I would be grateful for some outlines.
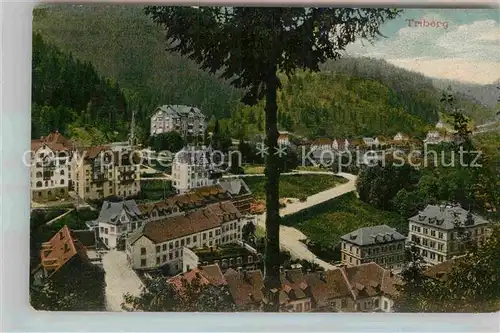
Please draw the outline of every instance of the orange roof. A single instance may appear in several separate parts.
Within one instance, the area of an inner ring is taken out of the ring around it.
[[[226,285],[227,283],[218,265],[214,264],[210,265],[198,267],[191,270],[177,275],[169,279],[168,282],[174,285],[177,290],[182,292],[185,283],[190,284],[194,279],[198,278],[201,285],[216,285],[214,286]]]
[[[86,253],[83,245],[79,244],[73,239],[69,228],[65,225],[62,229],[57,232],[49,241],[42,244],[41,255],[41,264],[51,276],[55,273],[75,256],[80,255],[86,257]]]

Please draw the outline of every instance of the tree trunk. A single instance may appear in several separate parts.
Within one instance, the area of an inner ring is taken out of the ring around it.
[[[279,228],[280,224],[279,205],[279,180],[278,157],[275,153],[276,152],[278,135],[277,124],[277,86],[276,65],[271,66],[266,86],[266,104],[265,108],[266,116],[266,133],[268,152],[265,164],[266,184],[266,236],[265,259],[265,289],[267,302],[263,309],[268,312],[279,312],[279,306],[280,268],[279,256],[280,252],[279,239]]]

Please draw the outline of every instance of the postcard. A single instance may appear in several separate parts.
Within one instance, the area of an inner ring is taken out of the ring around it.
[[[500,43],[499,17],[496,9],[442,9],[254,7],[67,5],[40,5],[33,10],[31,148],[23,157],[30,170],[30,301],[33,308],[46,311],[182,312],[385,312],[494,312],[500,310],[500,164]]]

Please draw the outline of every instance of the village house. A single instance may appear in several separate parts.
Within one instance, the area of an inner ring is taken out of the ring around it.
[[[93,298],[96,303],[103,302],[104,288],[105,285],[104,278],[105,273],[99,258],[95,258],[89,257],[85,245],[76,238],[74,233],[65,225],[49,240],[42,244],[40,252],[40,263],[32,273],[32,288],[38,288],[44,285],[49,281],[54,283],[53,288],[72,288],[82,296]],[[97,286],[103,291],[98,295],[90,295],[86,289],[89,285]]]
[[[237,310],[238,311],[260,311],[264,297],[264,279],[261,270],[249,271],[237,271],[231,268],[229,268],[224,275],[230,293]]]
[[[35,201],[42,201],[62,199],[68,198],[68,193],[71,179],[70,174],[70,160],[74,144],[56,131],[51,133],[46,137],[31,141],[31,155],[30,168],[31,190],[31,198]]]
[[[372,148],[377,148],[380,144],[380,143],[378,139],[379,138],[365,137],[362,139],[365,146],[374,149]]]
[[[189,212],[184,215],[174,216],[146,223],[127,239],[126,246],[126,251],[129,262],[134,269],[148,270],[155,269],[167,265],[170,271],[176,273],[183,269],[183,248],[187,247],[191,249],[214,246],[236,242],[242,239],[243,218],[239,212],[230,201],[209,204],[207,207]]]
[[[133,155],[132,149],[124,149],[116,152],[107,146],[95,146],[84,150],[80,150],[75,153],[71,161],[72,177],[74,180],[74,189],[79,197],[85,200],[98,200],[113,196],[126,198],[138,195],[140,191],[140,166],[137,160],[138,156]]]
[[[311,150],[333,150],[333,140],[332,140],[328,138],[319,138],[314,140],[313,140],[308,143],[310,151]]]
[[[279,132],[278,141],[278,146],[286,146],[290,145],[290,140],[289,133],[285,131],[281,132]]]
[[[157,108],[154,114],[151,118],[151,125],[150,132],[152,136],[173,131],[177,132],[184,136],[203,136],[205,131],[205,117],[199,108],[183,105],[164,105]]]
[[[301,312],[310,312],[312,309],[312,297],[305,292],[308,286],[301,268],[283,270],[280,275],[281,285],[279,292],[279,300],[282,311]]]
[[[350,285],[356,305],[354,311],[363,312],[393,312],[394,300],[397,295],[397,290],[396,286],[402,282],[390,271],[385,269],[374,262],[370,262],[361,265],[344,267],[342,269]]]
[[[375,262],[383,267],[392,270],[400,270],[403,268],[405,251],[405,243],[406,237],[401,234],[394,229],[386,225],[381,225],[377,226],[361,228],[341,237],[341,262],[348,266],[364,264],[364,263]]]
[[[393,140],[394,142],[399,143],[406,142],[410,140],[410,137],[403,133],[399,132],[394,136]]]
[[[351,312],[355,310],[355,306],[354,295],[352,291],[348,280],[343,269],[334,269],[322,272],[308,273],[305,277],[307,285],[306,292],[311,295],[312,303],[312,307],[315,312],[329,312],[333,311],[340,312]]]
[[[130,233],[141,227],[144,222],[142,214],[134,200],[128,200],[127,201],[115,202],[104,201],[97,221],[99,232],[99,239],[105,244],[108,249],[114,249],[118,247],[120,241]]]
[[[196,188],[203,187],[216,184],[218,180],[212,163],[210,159],[210,151],[206,148],[197,149],[193,147],[188,148],[184,148],[175,155],[172,165],[172,186],[176,189],[178,193],[184,193]]]
[[[350,145],[349,141],[346,139],[334,139],[332,143],[332,147],[334,150],[341,151],[346,151],[349,149]]]
[[[257,216],[252,213],[252,204],[254,201],[254,197],[250,189],[247,185],[243,179],[240,178],[236,179],[221,180],[217,185],[224,190],[230,195],[231,201],[243,216],[244,216],[245,222],[244,224],[250,223],[257,224]]]
[[[483,243],[488,236],[488,228],[489,222],[481,217],[470,212],[457,205],[428,205],[425,209],[409,219],[409,233],[408,240],[416,247],[426,263],[430,265],[434,265],[452,259],[457,256],[462,255],[466,250],[468,242],[474,242],[479,245]]]

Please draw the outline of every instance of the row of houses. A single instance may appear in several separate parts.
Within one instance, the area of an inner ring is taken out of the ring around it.
[[[387,225],[382,225],[357,229],[341,237],[341,262],[346,265],[357,265],[369,262],[374,262],[390,270],[400,271],[404,268],[405,260],[405,249],[407,245],[415,247],[425,262],[430,266],[442,263],[464,254],[467,248],[467,243],[472,242],[480,246],[489,235],[488,221],[483,218],[464,209],[458,205],[428,205],[425,209],[409,219],[409,232],[407,237]]]
[[[104,202],[98,218],[93,225],[98,228],[100,240],[110,249],[123,248],[127,254],[130,265],[135,269],[144,270],[153,270],[168,266],[168,270],[173,273],[177,273],[189,265],[196,266],[185,262],[193,262],[191,252],[200,249],[214,249],[218,251],[226,245],[242,242],[243,227],[249,223],[256,224],[256,217],[251,213],[252,193],[242,179],[234,179],[221,182],[215,185],[197,188],[187,193],[177,195],[155,203],[137,204],[133,199],[119,202]],[[237,257],[230,260],[238,261]],[[207,261],[202,259],[194,261]]]
[[[112,196],[125,197],[136,196],[140,191],[139,173],[140,169],[139,164],[134,162],[138,156],[134,155],[131,146],[124,145],[120,146],[107,145],[81,148],[60,133],[56,131],[47,136],[31,142],[30,162],[31,184],[31,197],[33,201],[62,200],[68,198],[69,191],[74,191],[82,200],[97,200]]]
[[[349,267],[345,266],[326,271],[316,272],[305,272],[300,265],[290,269],[283,269],[280,274],[280,288],[271,291],[277,293],[281,311],[292,312],[392,312],[399,282],[395,275],[374,263],[369,263]],[[266,300],[262,270],[246,271],[240,271],[228,268],[224,273],[217,264],[198,267],[173,277],[169,280],[181,293],[186,284],[198,279],[204,285],[227,288],[237,311],[259,311]]]

